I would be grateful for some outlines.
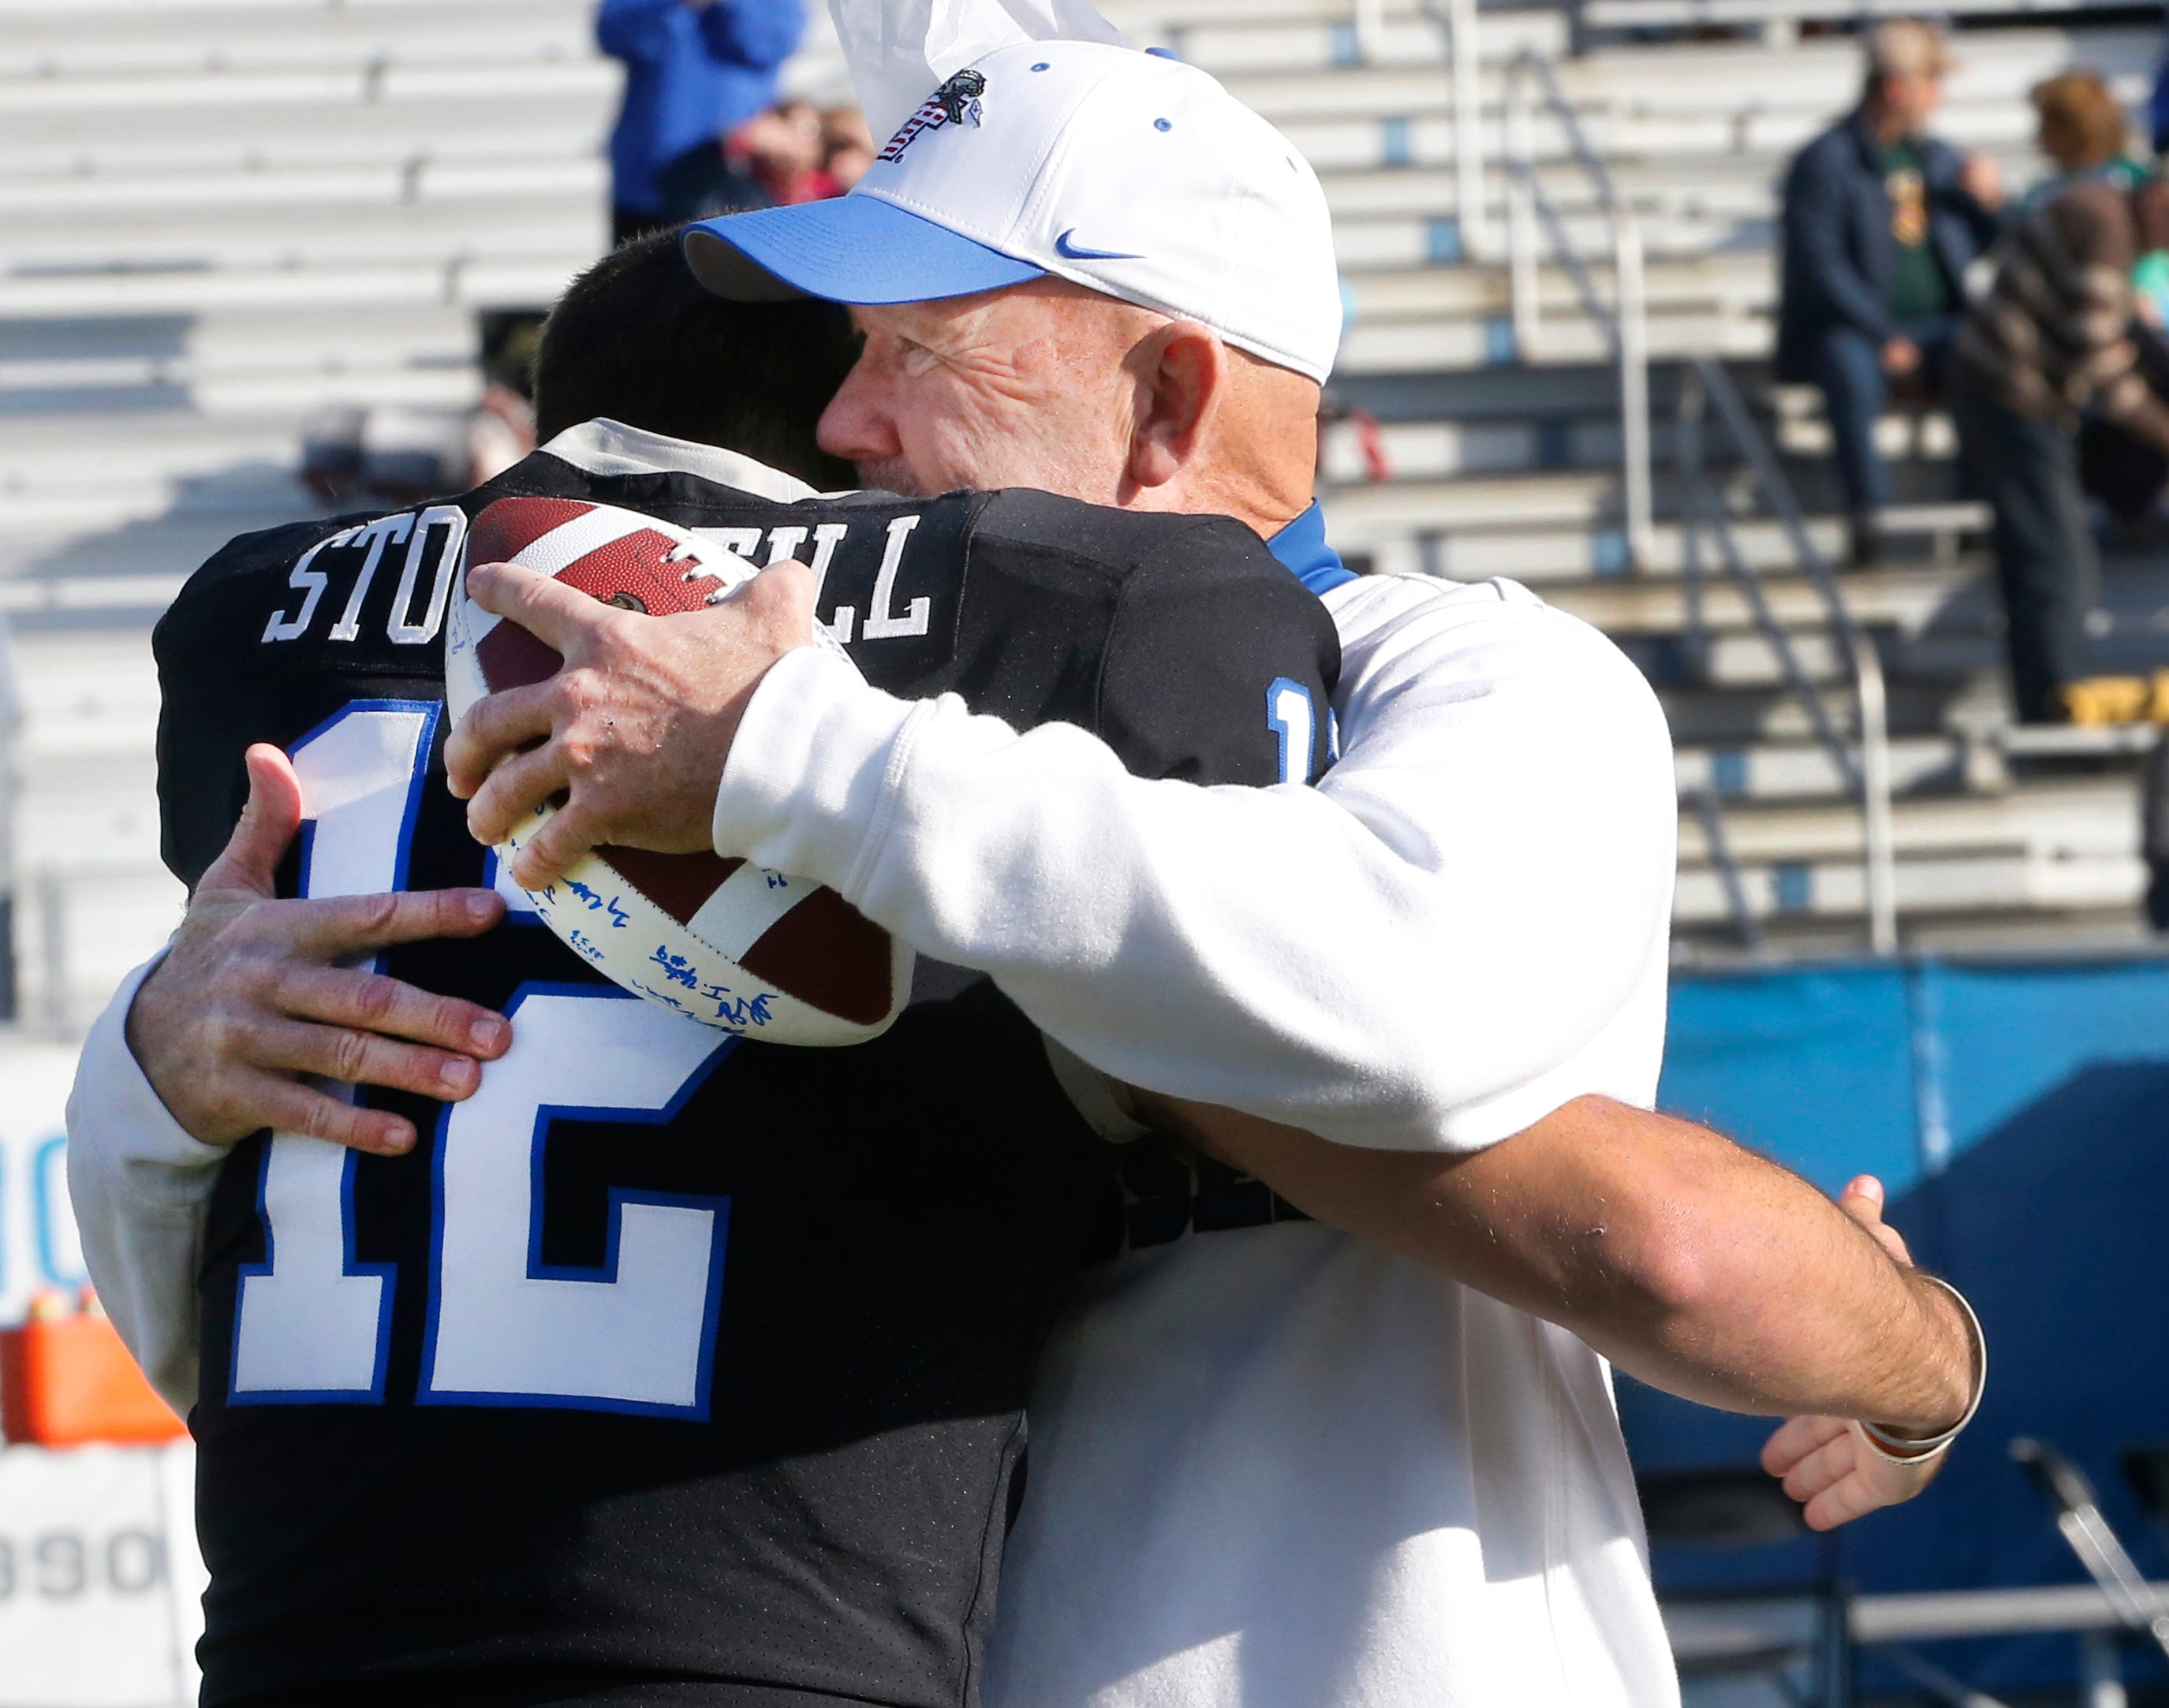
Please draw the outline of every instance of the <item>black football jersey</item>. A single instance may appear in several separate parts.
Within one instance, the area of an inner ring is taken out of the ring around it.
[[[1079,1252],[1106,1242],[1124,1212],[1109,1158],[1059,1090],[1037,1030],[986,981],[960,976],[914,1003],[882,1038],[845,1050],[796,1050],[729,1037],[628,996],[519,913],[484,938],[393,949],[384,971],[509,1012],[517,1042],[466,1104],[364,1092],[414,1119],[423,1142],[396,1160],[258,1134],[221,1166],[204,1254],[198,1519],[207,1563],[205,1703],[972,1703],[1004,1536],[1022,1491],[1023,1405],[1043,1326]],[[866,493],[781,505],[676,471],[595,475],[541,452],[466,497],[384,517],[311,523],[237,540],[195,576],[158,628],[160,795],[168,862],[191,884],[224,845],[245,795],[244,748],[267,740],[291,753],[312,815],[288,865],[287,892],[319,895],[493,881],[444,782],[440,632],[468,519],[499,496],[557,496],[627,507],[718,535],[754,561],[800,556],[820,572],[818,613],[874,684],[914,698],[950,690],[1020,726],[1064,719],[1100,734],[1140,774],[1260,785],[1321,770],[1338,645],[1325,611],[1246,529],[1226,520],[1127,514],[1021,491],[908,501]],[[1312,697],[1313,751],[1287,753],[1288,693]]]

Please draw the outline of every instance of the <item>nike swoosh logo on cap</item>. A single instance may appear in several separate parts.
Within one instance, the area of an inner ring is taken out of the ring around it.
[[[1066,258],[1082,259],[1104,259],[1142,258],[1140,255],[1132,253],[1105,251],[1079,246],[1073,242],[1074,228],[1069,228],[1058,236],[1055,245],[1058,253]]]

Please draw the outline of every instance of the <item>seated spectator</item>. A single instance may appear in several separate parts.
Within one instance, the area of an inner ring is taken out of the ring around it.
[[[504,471],[536,449],[533,410],[527,398],[507,386],[493,380],[475,405],[466,410],[392,405],[327,405],[304,419],[299,480],[322,502],[344,508],[367,503],[403,507],[461,491]]]
[[[825,155],[824,168],[839,186],[839,193],[846,193],[855,185],[876,158],[876,146],[863,112],[855,106],[842,106],[827,109],[822,119]]]
[[[2127,115],[2099,75],[2088,68],[2073,68],[2039,83],[2029,94],[2038,116],[2037,146],[2054,166],[2056,172],[2028,191],[2024,205],[2026,211],[2076,183],[2099,180],[2129,190],[2146,178],[2150,168],[2129,153]]]
[[[723,151],[733,168],[757,185],[765,205],[783,206],[830,198],[842,193],[842,187],[825,168],[826,147],[822,115],[810,102],[796,98],[784,101],[748,120],[732,135]]]
[[[2090,678],[2086,667],[2086,616],[2097,599],[2099,565],[2080,486],[2077,447],[2081,410],[2090,410],[2155,450],[2169,454],[2169,406],[2147,384],[2130,332],[2137,303],[2131,277],[2140,257],[2169,246],[2169,188],[2158,177],[2130,189],[2097,178],[2074,184],[2024,214],[2006,240],[1993,285],[1957,334],[1948,364],[1946,391],[1967,460],[1980,478],[1994,508],[1993,551],[2007,619],[2006,639],[2017,712],[2025,722],[2108,723],[2141,715],[2147,697],[2119,679]]]
[[[1783,186],[1782,281],[1776,366],[1780,380],[1815,382],[1823,392],[1852,526],[1851,561],[1860,566],[1881,560],[1877,515],[1888,501],[1888,475],[1873,444],[1873,425],[1895,385],[1921,398],[1932,394],[1963,300],[1967,269],[1995,237],[2001,190],[1992,163],[1978,156],[1965,157],[1923,129],[1940,103],[1949,63],[1940,35],[1926,24],[1903,20],[1883,24],[1870,39],[1864,93],[1856,110],[1809,144],[1790,164]]]
[[[805,23],[802,0],[602,0],[595,24],[598,47],[627,67],[622,106],[610,139],[614,243],[647,230],[738,207],[764,205],[750,180],[735,178],[721,147],[724,136],[768,108],[775,98],[776,70],[797,45]]]

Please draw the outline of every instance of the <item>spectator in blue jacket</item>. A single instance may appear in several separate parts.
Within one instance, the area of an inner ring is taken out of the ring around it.
[[[1805,146],[1789,167],[1783,188],[1782,279],[1776,368],[1781,380],[1815,382],[1824,393],[1840,477],[1852,520],[1852,561],[1863,566],[1881,559],[1877,513],[1888,501],[1888,475],[1873,441],[1873,425],[1895,384],[1921,396],[1932,393],[1964,303],[1964,274],[1996,236],[2001,189],[1992,162],[1965,156],[1923,130],[1941,101],[1948,62],[1940,35],[1928,25],[1904,20],[1883,24],[1870,39],[1865,93],[1854,112]]]
[[[802,0],[603,0],[595,23],[600,51],[626,63],[626,77],[621,109],[610,139],[614,242],[653,227],[720,210],[720,204],[763,205],[756,190],[733,194],[722,143],[732,130],[769,106],[776,96],[776,71],[798,45],[806,22]]]

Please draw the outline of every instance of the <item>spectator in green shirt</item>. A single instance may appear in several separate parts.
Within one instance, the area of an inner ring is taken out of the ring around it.
[[[1873,423],[1895,386],[1922,396],[1932,393],[1964,301],[1964,274],[1996,235],[2001,189],[1992,163],[1925,134],[1927,123],[1941,104],[1949,63],[1940,34],[1924,24],[1900,20],[1881,25],[1870,38],[1864,95],[1854,112],[1809,143],[1791,163],[1784,183],[1781,294],[1776,367],[1781,380],[1814,382],[1822,390],[1852,527],[1852,560],[1863,565],[1882,556],[1876,515],[1888,501],[1888,474],[1873,444]]]

